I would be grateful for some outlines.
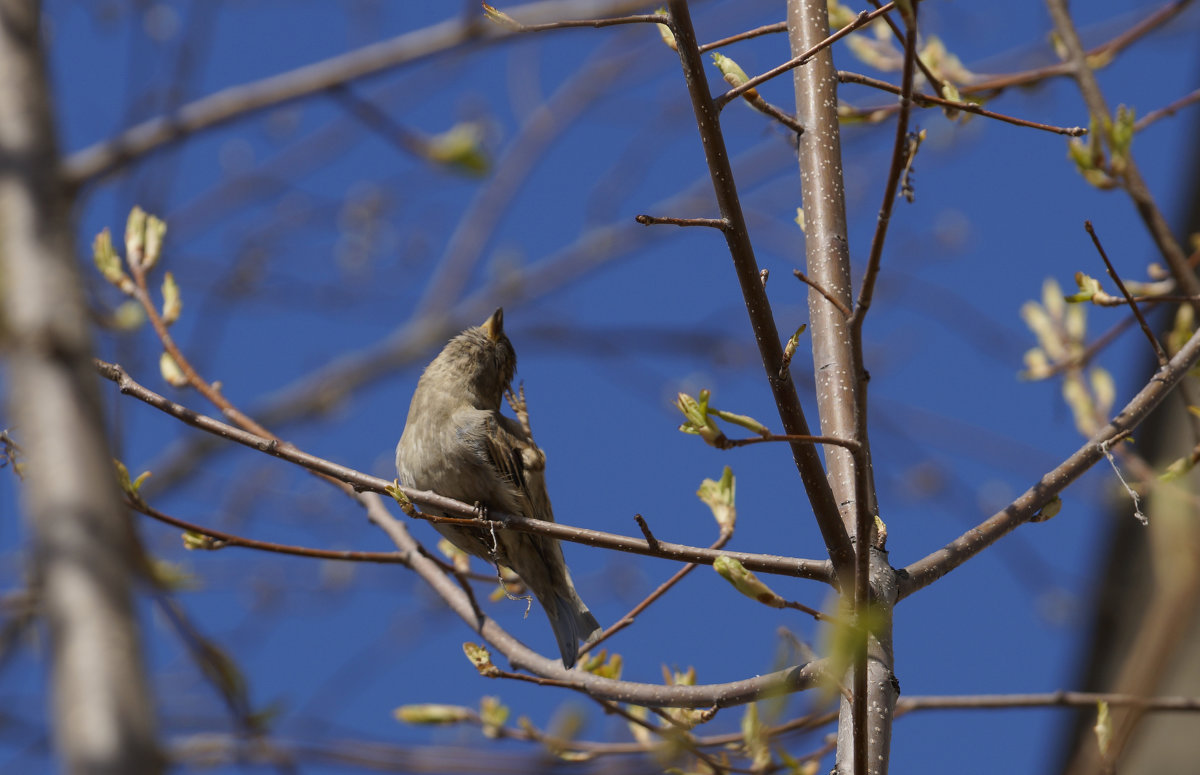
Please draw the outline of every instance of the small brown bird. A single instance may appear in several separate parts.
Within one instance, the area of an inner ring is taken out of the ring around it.
[[[397,448],[396,463],[400,483],[499,511],[549,521],[554,519],[544,480],[545,456],[519,422],[500,413],[501,404],[514,376],[517,355],[503,329],[503,310],[498,308],[481,326],[468,329],[452,339],[423,372],[412,399],[404,431]],[[557,540],[545,536],[509,530],[487,532],[454,525],[435,524],[436,529],[462,551],[513,569],[542,605],[555,633],[565,668],[574,666],[580,641],[588,641],[600,635],[600,626],[576,592]]]

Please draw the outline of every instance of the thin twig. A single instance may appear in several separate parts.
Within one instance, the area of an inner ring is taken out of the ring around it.
[[[769,80],[789,71],[803,64],[821,51],[852,32],[891,10],[895,7],[895,3],[891,2],[872,12],[862,12],[850,23],[801,54],[774,68],[748,80],[744,83],[716,97],[714,102],[718,110],[746,92]]]
[[[756,110],[779,122],[797,135],[803,134],[804,128],[795,116],[789,114],[782,109],[768,102],[755,90],[745,96],[746,103]]]
[[[738,42],[764,35],[786,31],[787,27],[786,21],[769,24],[741,33],[709,43],[699,46],[699,51],[703,53]]]
[[[1099,430],[1075,452],[1004,508],[942,548],[907,566],[901,580],[899,599],[903,598],[943,577],[1029,519],[1103,457],[1105,447],[1118,439],[1128,437],[1178,384],[1200,359],[1200,334],[1194,334],[1172,359],[1151,378],[1146,384],[1114,417],[1107,425]]]
[[[611,679],[577,670],[564,668],[560,661],[542,656],[522,644],[490,618],[476,610],[458,584],[444,573],[436,563],[419,551],[419,545],[403,525],[383,507],[381,499],[372,492],[359,496],[373,522],[386,532],[401,551],[409,553],[413,562],[413,568],[434,590],[453,611],[505,657],[516,670],[525,670],[542,679],[587,692],[590,696],[647,706],[668,707],[729,707],[769,696],[812,688],[821,681],[826,671],[826,664],[820,661],[738,681],[723,684],[666,686]],[[492,665],[481,668],[485,672],[499,669]]]
[[[62,177],[68,186],[77,187],[116,170],[160,148],[233,121],[273,107],[321,93],[333,86],[350,82],[403,66],[415,64],[469,43],[479,44],[494,43],[521,33],[495,25],[482,24],[478,16],[457,14],[452,18],[338,55],[255,81],[232,86],[183,105],[171,113],[155,117],[127,129],[117,135],[70,154],[62,163]],[[512,8],[512,13],[522,18],[559,19],[571,13],[573,6],[593,7],[593,1],[573,3],[560,0],[541,0]],[[615,12],[635,9],[643,3],[631,1],[611,3]]]
[[[593,649],[623,629],[633,624],[637,616],[643,612],[652,604],[663,596],[696,568],[701,566],[695,563],[689,563],[678,570],[621,618],[611,625],[596,639],[584,645],[580,650],[581,654]],[[718,539],[709,548],[715,551],[725,546],[732,536],[732,531],[723,531]],[[643,530],[649,541],[652,537],[649,533],[648,526]],[[640,515],[636,515],[640,525],[645,524]]]
[[[173,517],[137,500],[126,498],[126,502],[129,507],[159,522],[193,533],[213,539],[216,543],[207,549],[217,549],[225,546],[247,548],[268,552],[316,559],[390,564],[411,565],[407,557],[399,552],[367,552],[318,549],[256,540],[228,533]]]
[[[985,695],[950,695],[912,696],[900,699],[897,703],[897,714],[931,710],[982,710],[1006,708],[1045,707],[1093,707],[1102,702],[1112,706],[1124,706],[1159,711],[1200,712],[1200,698],[1180,696],[1158,697],[1109,693],[1062,691],[1044,693]]]
[[[658,549],[659,543],[652,533],[647,522],[641,514],[634,514],[635,521],[641,530],[649,546],[654,549]]]
[[[707,227],[724,231],[730,226],[725,219],[715,218],[691,218],[661,217],[642,214],[635,216],[636,222],[643,225],[674,225],[682,227]]]
[[[915,58],[915,63],[930,84],[941,98],[945,96],[945,84],[923,61],[918,54]],[[890,15],[884,15],[883,20],[892,32],[895,38],[903,44],[905,37],[904,32]],[[881,7],[879,0],[868,0],[877,8]]]
[[[1189,265],[1185,254],[1144,180],[1131,152],[1127,150],[1123,154],[1124,164],[1119,178],[1122,186],[1133,202],[1146,228],[1182,292],[1191,295],[1200,295],[1200,280]],[[1047,5],[1059,40],[1066,54],[1064,60],[1082,95],[1090,116],[1097,126],[1103,126],[1113,118],[1088,56],[1083,49],[1076,27],[1065,0],[1047,0]],[[1109,133],[1099,133],[1096,141],[1111,147]],[[1193,304],[1195,308],[1200,312],[1200,304]]]
[[[1111,62],[1117,54],[1171,19],[1183,10],[1193,0],[1175,0],[1150,13],[1146,18],[1111,39],[1088,50],[1085,55],[1089,60],[1101,63]],[[1071,75],[1072,65],[1067,62],[1059,62],[1054,64],[1010,74],[989,77],[958,87],[961,94],[974,94],[984,92],[997,92],[1013,86],[1021,86],[1035,83],[1055,77]]]
[[[796,277],[819,293],[832,304],[847,318],[851,317],[851,312],[848,307],[829,292],[822,286],[810,278],[799,269],[794,269],[793,273]]]
[[[1085,222],[1085,228],[1104,263],[1109,274],[1132,310],[1143,332],[1151,344],[1160,367],[1164,366],[1168,362],[1169,357],[1151,330],[1136,301],[1131,295],[1113,266],[1096,233],[1090,220]]]
[[[1135,133],[1142,131],[1155,122],[1165,117],[1172,116],[1179,110],[1189,105],[1200,101],[1200,88],[1171,103],[1164,107],[1146,114],[1134,124]]]
[[[400,488],[413,502],[452,516],[443,518],[421,511],[418,517],[432,522],[442,520],[483,528],[509,529],[547,535],[563,540],[687,562],[710,564],[723,554],[734,557],[751,570],[827,581],[831,579],[829,562],[736,552],[719,552],[659,540],[657,549],[651,548],[649,542],[630,537],[513,515],[490,511],[488,521],[480,521],[475,506],[427,491]],[[121,392],[134,397],[201,430],[293,463],[346,483],[357,492],[387,493],[394,487],[393,483],[303,452],[294,446],[249,432],[204,415],[163,397],[136,382],[120,366],[95,359],[94,363],[101,376],[117,384]]]
[[[665,24],[669,22],[669,18],[665,14],[638,14],[616,17],[592,19],[555,21],[529,25],[521,23],[506,14],[506,20],[495,22],[500,28],[522,33],[542,32],[560,29],[583,28],[600,28],[628,24],[650,23]],[[491,7],[484,4],[485,9]]]
[[[743,439],[725,439],[717,444],[722,448],[727,449],[751,445],[759,443],[778,442],[796,442],[816,444],[827,444],[844,448],[854,452],[861,448],[861,444],[854,440],[828,436],[788,434],[781,435],[768,434],[762,436],[750,437]]]
[[[1088,130],[1083,127],[1061,127],[1019,118],[988,110],[975,103],[959,100],[951,100],[922,93],[912,93],[912,101],[920,107],[935,105],[975,114],[1018,126],[1036,129],[1062,135],[1075,137],[1087,135]],[[901,89],[887,82],[849,71],[839,71],[838,75],[841,82],[863,85],[894,94],[901,94]],[[897,109],[894,105],[886,109]]]
[[[851,705],[853,724],[853,761],[855,775],[867,775],[869,769],[869,739],[875,734],[868,731],[868,720],[871,714],[868,655],[871,634],[865,624],[871,593],[872,534],[875,511],[870,508],[869,467],[868,448],[864,447],[855,454],[854,464],[856,500],[854,516],[856,557],[853,593],[854,620],[861,629],[856,659],[853,668],[853,701]],[[890,164],[881,205],[859,294],[848,322],[854,371],[856,375],[865,374],[863,347],[863,323],[871,305],[876,281],[880,271],[883,248],[901,176],[905,168],[909,151],[908,124],[912,101],[917,41],[917,6],[914,2],[905,16],[904,60],[900,93],[900,104]],[[867,407],[865,382],[855,395],[856,409],[854,415],[855,437],[865,444]],[[877,707],[883,692],[875,691],[876,719],[870,722],[877,725],[879,714],[884,714],[887,725],[892,723],[890,710]]]
[[[674,32],[692,106],[716,198],[722,216],[730,225],[724,233],[767,378],[786,434],[809,435],[809,427],[794,383],[788,374],[780,377],[778,371],[784,354],[770,304],[764,291],[720,124],[718,108],[710,93],[687,2],[683,0],[671,0],[669,7]],[[854,552],[820,457],[813,446],[792,443],[793,456],[830,557],[838,574],[847,574],[853,566]]]

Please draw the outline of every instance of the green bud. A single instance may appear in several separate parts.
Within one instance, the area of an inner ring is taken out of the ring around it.
[[[141,265],[143,269],[147,271],[156,265],[161,255],[163,243],[167,227],[166,222],[154,215],[147,215],[146,219],[144,243],[144,252]]]
[[[178,320],[182,310],[182,302],[179,288],[171,272],[166,272],[162,284],[163,305],[161,317],[164,323],[169,326]]]
[[[134,285],[123,269],[121,257],[114,250],[109,229],[105,228],[95,238],[93,244],[93,255],[95,265],[105,279],[126,294],[132,294],[134,290]]]
[[[394,717],[401,722],[412,724],[433,725],[442,725],[458,723],[472,719],[474,714],[471,709],[461,706],[437,704],[412,704],[400,706],[393,713]]]
[[[494,739],[499,737],[502,729],[510,714],[510,709],[501,703],[498,697],[490,696],[485,696],[481,698],[479,714],[482,724],[482,730],[485,736]]]
[[[605,678],[619,680],[623,667],[623,657],[618,653],[613,653],[610,658],[606,649],[602,649],[597,652],[587,652],[580,664],[580,670]]]
[[[734,88],[740,87],[750,79],[742,68],[733,60],[717,52],[713,52],[712,57],[713,62],[720,70],[727,83]],[[751,89],[743,94],[744,98],[751,99],[759,97],[755,89]]]
[[[733,585],[739,592],[772,608],[786,608],[786,601],[772,590],[753,573],[749,571],[737,560],[723,554],[714,561],[713,566],[714,570]]]
[[[660,36],[664,44],[674,51],[678,51],[677,43],[673,32],[669,26],[658,22],[657,26]],[[655,13],[664,15],[668,14],[666,8],[661,7],[656,9]]]
[[[710,391],[704,390],[699,393],[699,400],[681,392],[677,396],[677,406],[685,418],[685,422],[678,427],[680,431],[700,436],[710,445],[721,448],[726,444],[726,437],[709,415],[707,405]]]
[[[1109,704],[1105,701],[1101,701],[1097,703],[1097,719],[1093,729],[1097,739],[1097,744],[1102,757],[1107,755],[1111,742],[1113,730],[1111,717],[1109,713]]]
[[[488,677],[494,677],[498,675],[500,671],[492,662],[490,654],[486,648],[477,644],[469,642],[464,642],[463,649],[465,654],[481,675]]]
[[[489,21],[511,30],[520,30],[524,27],[509,15],[484,2],[482,7],[486,17]]]
[[[1095,297],[1097,293],[1104,292],[1098,280],[1082,272],[1076,272],[1075,277],[1076,284],[1079,288],[1079,293],[1064,297],[1066,302],[1073,303],[1077,303],[1085,301],[1089,301]]]
[[[135,206],[128,216],[125,235],[126,254],[132,264],[136,261],[136,266],[141,266],[144,252],[147,215],[139,206]]]
[[[427,146],[428,158],[436,163],[448,166],[477,177],[484,174],[490,169],[490,159],[483,144],[484,131],[482,125],[476,122],[462,122],[439,134],[428,139]]]
[[[720,481],[704,478],[696,495],[711,509],[722,533],[733,531],[736,520],[735,491],[736,487],[735,479],[729,466],[725,466]]]
[[[188,379],[178,364],[168,351],[163,351],[160,357],[160,373],[164,380],[170,385],[174,387],[183,387],[189,384]]]

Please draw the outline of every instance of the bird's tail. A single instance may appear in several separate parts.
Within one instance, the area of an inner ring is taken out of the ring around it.
[[[570,669],[575,664],[580,643],[589,643],[603,632],[598,622],[572,587],[557,593],[551,605],[545,607],[559,647],[564,667]]]

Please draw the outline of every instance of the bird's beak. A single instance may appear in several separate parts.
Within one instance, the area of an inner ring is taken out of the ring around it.
[[[498,308],[482,325],[483,330],[491,341],[497,341],[503,334],[503,308]]]

